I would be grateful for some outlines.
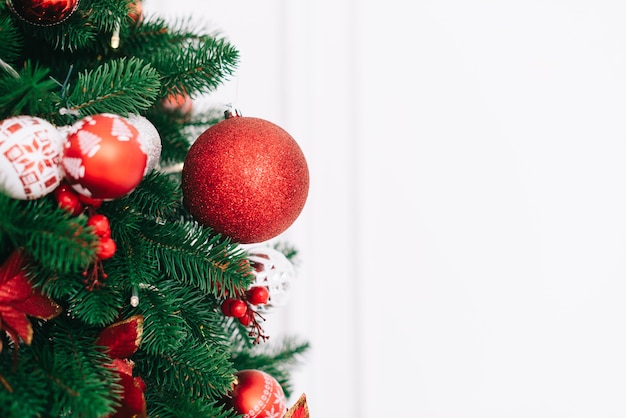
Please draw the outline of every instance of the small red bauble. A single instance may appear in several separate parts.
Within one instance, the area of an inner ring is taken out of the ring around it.
[[[231,316],[237,318],[243,317],[247,312],[247,305],[244,301],[236,299],[229,305],[229,316]]]
[[[143,16],[143,8],[142,3],[140,0],[136,0],[129,3],[129,9],[128,16],[135,22],[139,22],[142,20]]]
[[[67,180],[78,193],[92,198],[107,200],[118,198],[132,191],[142,181],[147,161],[147,156],[138,139],[139,132],[125,119],[120,116],[111,114],[100,114],[83,118],[72,126],[66,141],[62,163]]]
[[[263,286],[252,286],[246,293],[246,297],[249,303],[255,305],[259,305],[266,304],[269,299],[269,292],[267,288]]]
[[[231,407],[245,418],[264,418],[283,417],[286,411],[286,399],[282,388],[276,379],[264,372],[259,370],[243,370],[236,373],[237,380],[230,395],[229,403]]]
[[[100,240],[97,252],[98,259],[104,260],[113,257],[116,251],[116,243],[112,238],[108,237],[104,237],[100,239]]]
[[[53,194],[59,206],[71,214],[75,216],[79,214],[83,211],[84,207],[82,203],[79,198],[78,194],[66,184],[62,184],[54,190]]]
[[[59,24],[71,16],[79,5],[79,0],[6,0],[7,5],[18,17],[27,22],[35,25],[48,26]]]
[[[274,124],[263,119],[248,117],[231,117],[212,126],[198,137],[186,156],[182,173],[182,190],[185,204],[194,218],[200,223],[241,243],[253,243],[265,241],[275,237],[287,229],[301,213],[307,197],[309,185],[309,173],[306,160],[298,144],[286,131]]]
[[[221,308],[223,315],[238,318],[243,317],[247,312],[247,304],[243,301],[239,299],[229,298],[222,302]]]
[[[99,214],[91,215],[87,221],[87,225],[93,228],[94,234],[102,238],[106,238],[110,237],[111,233],[110,224],[109,219],[105,215]]]

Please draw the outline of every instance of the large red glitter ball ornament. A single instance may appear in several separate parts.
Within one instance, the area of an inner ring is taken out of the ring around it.
[[[269,240],[286,230],[297,218],[303,209],[309,190],[309,173],[307,163],[302,151],[294,139],[285,130],[270,122],[257,118],[235,116],[222,121],[212,126],[198,137],[187,154],[182,172],[182,190],[185,204],[192,216],[200,223],[241,243],[255,243]]]
[[[31,116],[23,115],[8,118],[0,122],[0,190],[15,199],[24,200],[38,199],[54,191],[64,177],[61,165],[61,157],[65,138],[57,128],[43,119]]]
[[[79,0],[6,0],[7,5],[18,17],[27,22],[36,25],[49,26],[61,23],[73,14],[79,4]]]
[[[265,372],[258,370],[243,370],[236,373],[237,380],[230,394],[229,405],[237,412],[245,418],[264,418],[283,417],[286,411],[286,400],[283,389],[275,378]]]
[[[138,139],[139,134],[136,128],[123,117],[112,114],[100,114],[86,117],[73,124],[70,129],[65,146],[62,162],[68,183],[80,194],[91,198],[109,200],[121,197],[132,191],[142,181],[147,161],[147,155]]]

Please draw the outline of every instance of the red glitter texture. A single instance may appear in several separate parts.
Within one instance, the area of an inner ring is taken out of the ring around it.
[[[232,117],[212,126],[199,136],[190,149],[186,157],[182,174],[182,187],[184,202],[193,217],[200,223],[241,243],[255,243],[265,241],[275,237],[287,229],[297,218],[303,209],[309,190],[309,171],[304,155],[295,140],[282,128],[263,119],[248,117]]]

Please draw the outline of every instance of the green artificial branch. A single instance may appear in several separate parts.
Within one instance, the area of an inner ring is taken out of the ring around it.
[[[102,64],[93,71],[89,70],[81,73],[72,92],[68,98],[70,104],[70,110],[77,112],[83,117],[89,115],[104,113],[112,113],[126,116],[130,113],[139,114],[150,107],[154,103],[160,88],[160,76],[156,70],[138,58],[121,58]]]

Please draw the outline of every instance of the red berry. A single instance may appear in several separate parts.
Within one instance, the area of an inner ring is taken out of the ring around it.
[[[252,286],[246,293],[247,300],[253,305],[257,305],[266,304],[269,299],[269,293],[268,289],[264,286]]]
[[[110,258],[115,254],[116,250],[116,245],[114,241],[109,237],[105,237],[100,239],[99,245],[97,253],[98,258],[102,260]]]
[[[227,299],[226,299],[222,302],[221,307],[222,313],[226,316],[231,316],[230,313],[230,306],[233,301],[235,301],[235,299],[229,298]]]
[[[242,325],[246,326],[250,325],[252,318],[249,312],[238,318],[238,320]]]
[[[71,215],[76,215],[80,214],[83,209],[83,206],[79,199],[78,194],[73,191],[69,186],[65,185],[61,185],[53,192],[56,200],[59,206],[64,209],[68,211]]]
[[[102,238],[106,238],[110,237],[111,233],[110,224],[108,219],[105,215],[99,214],[95,214],[90,217],[87,222],[87,225],[92,227],[95,234],[96,235]]]
[[[247,304],[243,301],[238,299],[234,299],[230,304],[229,309],[230,316],[237,318],[241,318],[243,316],[247,313]]]

